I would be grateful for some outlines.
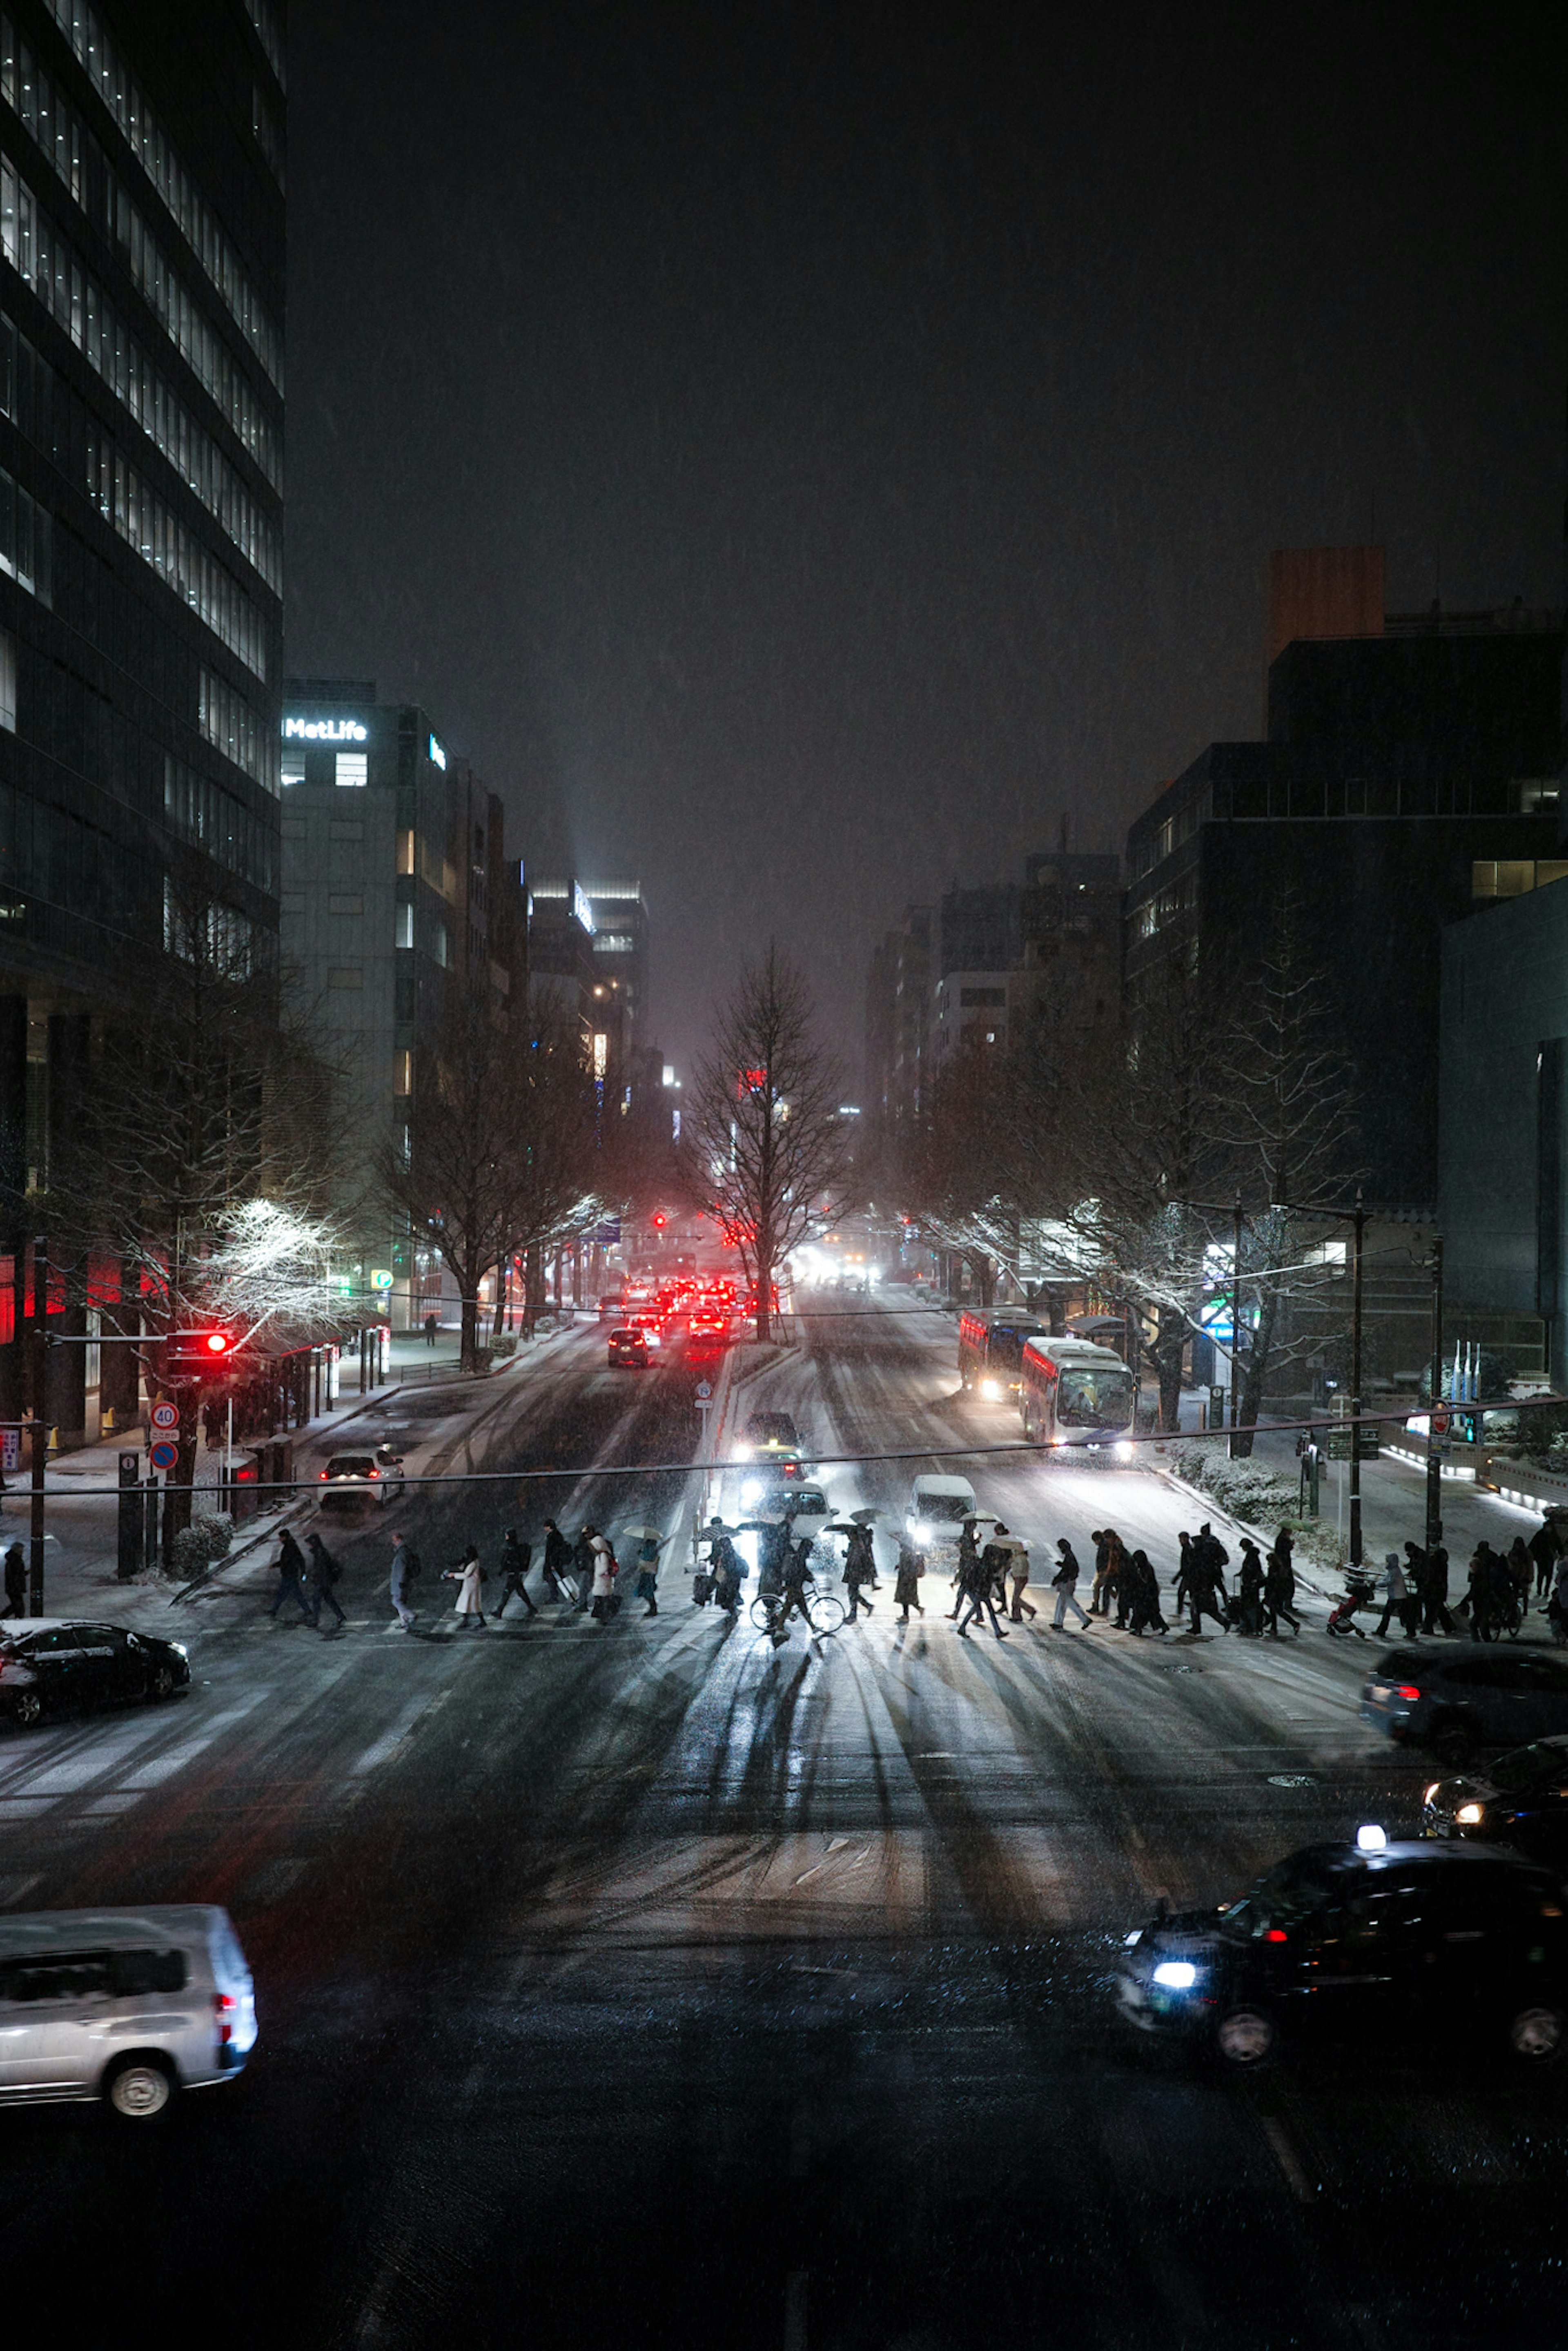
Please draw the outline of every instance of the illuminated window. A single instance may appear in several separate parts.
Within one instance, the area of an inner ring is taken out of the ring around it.
[[[340,752],[335,755],[335,784],[340,787],[361,788],[368,786],[368,754],[361,752]]]
[[[401,904],[396,910],[396,926],[395,946],[400,948],[413,948],[414,945],[414,909],[413,904]]]
[[[1536,871],[1533,861],[1478,860],[1472,862],[1472,896],[1476,898],[1501,898],[1528,893],[1535,887]]]
[[[413,876],[415,872],[415,835],[413,829],[398,832],[396,850],[396,872],[401,876]]]
[[[0,630],[0,728],[14,732],[16,726],[16,641],[9,632]]]
[[[285,753],[282,758],[281,781],[284,788],[303,783],[306,779],[303,756],[298,753]]]
[[[608,1035],[604,1032],[594,1032],[592,1041],[592,1063],[593,1074],[596,1081],[602,1081],[606,1075],[608,1057]]]
[[[399,1097],[410,1097],[413,1092],[413,1051],[404,1050],[395,1055],[395,1073],[394,1091]]]

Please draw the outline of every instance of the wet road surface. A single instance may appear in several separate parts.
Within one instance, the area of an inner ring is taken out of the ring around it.
[[[0,1898],[8,1907],[204,1898],[229,1906],[256,1971],[263,2045],[240,2084],[191,2100],[166,2131],[114,2133],[89,2108],[23,2109],[0,2118],[9,2313],[102,2335],[152,2318],[169,2340],[415,2346],[660,2343],[925,2351],[977,2344],[1454,2346],[1559,2338],[1568,2100],[1563,2076],[1521,2078],[1469,2054],[1364,2047],[1315,2055],[1238,2085],[1126,2041],[1105,1993],[1113,1945],[1155,1899],[1213,1900],[1296,1843],[1413,1819],[1423,1772],[1360,1730],[1354,1699],[1370,1648],[1332,1649],[1317,1607],[1300,1643],[1133,1642],[1106,1629],[955,1640],[946,1582],[927,1577],[925,1619],[896,1629],[885,1584],[870,1624],[777,1650],[749,1626],[694,1607],[678,1544],[652,1624],[632,1600],[609,1628],[557,1608],[481,1633],[391,1633],[382,1582],[392,1516],[340,1541],[349,1630],[329,1638],[267,1624],[255,1596],[214,1604],[188,1632],[197,1687],[176,1707],[0,1737]],[[652,1516],[681,1535],[694,1481],[594,1482],[593,1464],[691,1456],[696,1365],[610,1374],[591,1330],[542,1395],[507,1396],[454,1467],[580,1466],[521,1507],[510,1489],[463,1489],[401,1505],[431,1568],[508,1523]],[[786,1405],[825,1453],[1010,1437],[1008,1416],[955,1395],[949,1325],[873,1311],[804,1321],[803,1343],[744,1378],[739,1402]],[[959,1465],[1034,1547],[1114,1518],[1169,1576],[1190,1503],[1154,1476]],[[834,1509],[901,1500],[918,1462],[824,1471]]]

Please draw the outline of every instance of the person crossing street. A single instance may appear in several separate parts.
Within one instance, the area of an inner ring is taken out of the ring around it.
[[[521,1541],[516,1529],[507,1529],[504,1535],[498,1570],[502,1582],[501,1594],[496,1612],[497,1623],[503,1616],[509,1600],[515,1596],[521,1600],[529,1617],[538,1614],[527,1590],[526,1580],[531,1560],[531,1545]]]
[[[1076,1599],[1075,1593],[1081,1570],[1068,1538],[1060,1538],[1057,1544],[1061,1562],[1051,1579],[1052,1587],[1057,1591],[1057,1602],[1051,1629],[1061,1630],[1065,1628],[1065,1612],[1071,1606],[1084,1629],[1090,1625],[1090,1617]]]

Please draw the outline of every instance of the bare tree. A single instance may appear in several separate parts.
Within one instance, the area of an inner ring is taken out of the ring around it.
[[[769,1337],[772,1289],[778,1269],[792,1250],[835,1217],[849,1174],[847,1127],[840,1113],[840,1070],[815,1040],[812,1001],[801,973],[770,944],[765,958],[744,972],[732,999],[719,1019],[711,1053],[700,1063],[687,1101],[683,1139],[687,1186],[695,1203],[718,1219],[737,1243],[757,1289],[756,1336]]]
[[[471,1370],[476,1361],[479,1290],[486,1278],[517,1254],[537,1252],[585,1228],[602,1213],[595,1184],[592,1083],[571,1040],[546,1013],[521,1037],[476,993],[454,997],[438,1052],[423,1058],[417,1071],[406,1142],[389,1144],[382,1169],[383,1192],[420,1242],[438,1254],[456,1285],[460,1300],[462,1364]]]

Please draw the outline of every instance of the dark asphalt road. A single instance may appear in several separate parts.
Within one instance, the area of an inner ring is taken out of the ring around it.
[[[88,2109],[31,2109],[0,2117],[6,2308],[13,2322],[101,2341],[155,2323],[163,2340],[376,2346],[686,2343],[767,2351],[944,2351],[967,2345],[1450,2346],[1560,2341],[1568,2086],[1451,2055],[1427,2065],[1378,2048],[1294,2064],[1238,2086],[1128,2045],[1112,2022],[1103,1985],[1113,1941],[1157,1891],[1218,1899],[1264,1859],[1363,1817],[1411,1818],[1420,1769],[1374,1747],[1354,1720],[1359,1667],[1312,1632],[1289,1646],[1132,1645],[1103,1633],[956,1644],[938,1611],[901,1637],[880,1614],[831,1643],[781,1651],[688,1604],[685,1573],[669,1570],[656,1625],[632,1604],[609,1629],[557,1612],[482,1634],[388,1635],[382,1580],[390,1520],[342,1543],[350,1630],[331,1640],[269,1626],[251,1599],[216,1603],[189,1634],[198,1688],[176,1708],[0,1738],[0,1898],[9,1907],[212,1897],[233,1910],[256,1973],[264,2042],[244,2082],[188,2105],[167,2132],[116,2135]],[[581,1464],[550,1496],[562,1508],[680,1522],[683,1480],[595,1489],[591,1465],[690,1452],[692,1368],[609,1375],[592,1332],[537,1405],[509,1394],[473,1448],[476,1465]],[[933,1323],[875,1315],[808,1324],[809,1343],[747,1386],[853,1446],[1001,1433],[953,1392]],[[1098,1520],[1108,1481],[1009,1467],[980,1484],[1032,1538]],[[428,1562],[544,1510],[486,1489],[405,1505]],[[1159,1540],[1186,1510],[1153,1478],[1114,1479],[1118,1519]],[[904,1470],[854,1487],[892,1499]]]

